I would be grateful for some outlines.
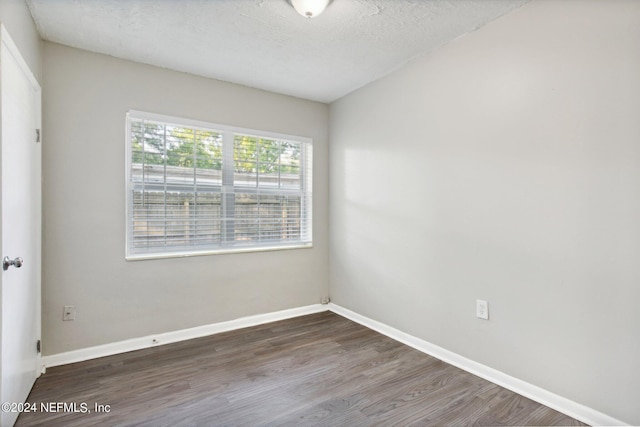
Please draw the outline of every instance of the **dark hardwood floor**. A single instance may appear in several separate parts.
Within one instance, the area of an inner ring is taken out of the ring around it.
[[[183,342],[52,368],[36,382],[27,402],[38,404],[38,413],[21,413],[16,426],[273,426],[277,425],[350,426],[387,425],[401,426],[532,425],[584,425],[578,421],[406,346],[333,313],[325,312]],[[40,402],[55,406],[56,402],[76,404],[76,411],[83,411],[86,403],[87,414],[63,412],[74,408],[60,406],[61,412],[40,413]],[[109,412],[95,412],[95,404],[109,405]]]

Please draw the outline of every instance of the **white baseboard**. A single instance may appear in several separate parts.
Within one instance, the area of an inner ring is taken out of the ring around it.
[[[330,310],[335,313],[445,362],[485,379],[590,425],[607,426],[619,426],[628,424],[588,407],[474,361],[426,341],[332,303],[326,305],[319,304],[252,316],[193,328],[126,340],[42,357],[43,371],[48,367],[63,365],[186,340],[287,319]]]
[[[619,426],[628,424],[588,407],[506,374],[421,339],[332,303],[329,303],[329,310],[333,312],[429,355],[526,397],[585,423],[595,426]]]
[[[142,337],[61,353],[46,356],[42,357],[43,373],[46,368],[56,366],[79,362],[122,353],[196,338],[277,321],[325,311],[329,310],[327,305],[317,304],[269,313],[250,316],[228,321],[181,330]]]

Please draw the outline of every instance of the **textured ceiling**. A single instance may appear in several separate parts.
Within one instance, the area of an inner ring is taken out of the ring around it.
[[[526,0],[333,0],[323,15],[313,19],[306,19],[297,14],[287,0],[27,0],[41,37],[47,40],[112,56],[322,102],[331,102],[393,71],[411,59],[446,43],[522,5]]]

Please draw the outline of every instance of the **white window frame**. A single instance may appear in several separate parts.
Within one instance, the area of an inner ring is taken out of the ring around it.
[[[313,142],[312,138],[225,125],[135,110],[129,110],[126,115],[125,185],[126,189],[125,224],[126,233],[125,244],[125,259],[129,261],[151,259],[222,254],[308,248],[313,247],[312,229],[313,217],[312,212]],[[222,188],[228,185],[226,181],[230,175],[233,181],[233,167],[225,166],[225,162],[229,165],[229,160],[234,161],[234,136],[238,135],[300,143],[307,147],[306,154],[308,158],[301,161],[300,167],[310,169],[308,173],[302,172],[300,192],[306,195],[301,202],[301,222],[304,217],[304,232],[307,237],[306,241],[269,244],[261,244],[252,246],[229,243],[216,247],[185,249],[173,251],[132,251],[133,228],[132,226],[133,192],[135,185],[132,178],[132,134],[131,119],[138,120],[145,120],[161,124],[182,126],[197,129],[217,132],[223,134],[223,178]]]

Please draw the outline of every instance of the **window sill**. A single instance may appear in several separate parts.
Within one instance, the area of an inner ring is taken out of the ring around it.
[[[266,252],[297,249],[309,249],[313,247],[312,243],[307,244],[301,244],[282,246],[251,247],[239,248],[228,248],[216,250],[187,251],[158,253],[152,254],[139,254],[127,255],[125,258],[126,261],[137,261],[159,259],[177,258],[199,256],[220,255],[246,253],[259,252]]]

